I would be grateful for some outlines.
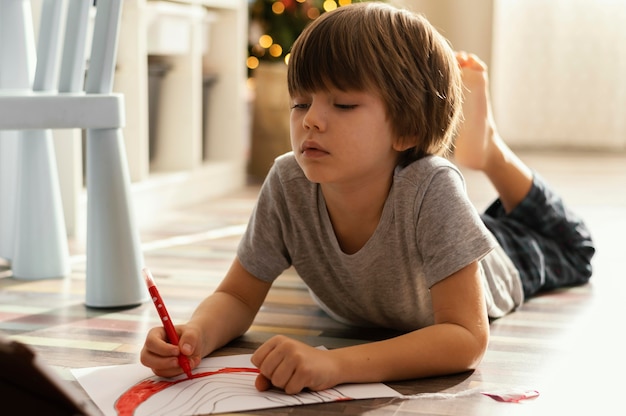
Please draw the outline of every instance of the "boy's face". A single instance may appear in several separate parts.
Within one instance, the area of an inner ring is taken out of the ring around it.
[[[387,118],[384,103],[376,94],[360,91],[342,91],[335,88],[328,91],[321,91],[293,96],[291,100],[291,144],[297,161],[310,181],[323,184],[340,184],[361,186],[373,180],[389,179],[397,162],[398,152],[394,147],[395,142],[390,123]]]

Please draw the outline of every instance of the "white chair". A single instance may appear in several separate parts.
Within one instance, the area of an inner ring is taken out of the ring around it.
[[[14,277],[18,279],[37,279],[67,276],[70,272],[68,248],[51,133],[50,129],[82,128],[87,132],[86,166],[87,201],[86,306],[98,308],[116,308],[136,305],[148,299],[146,290],[140,276],[143,258],[131,203],[129,176],[121,129],[124,124],[124,109],[123,96],[112,92],[122,0],[97,0],[92,46],[84,91],[85,45],[91,0],[43,0],[34,74],[32,79],[35,44],[33,37],[29,0],[1,0],[0,5],[0,193],[3,207],[0,211],[0,256],[9,259]],[[60,27],[62,8],[66,4],[67,10],[65,33],[61,43]],[[58,85],[56,70],[61,57]],[[58,53],[60,42],[63,46],[62,55]]]

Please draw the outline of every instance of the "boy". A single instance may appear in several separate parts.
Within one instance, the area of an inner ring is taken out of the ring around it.
[[[462,53],[455,55],[444,38],[423,17],[379,3],[361,3],[325,13],[307,28],[293,46],[287,75],[291,102],[291,139],[293,152],[278,158],[267,178],[233,264],[217,290],[200,304],[187,324],[178,326],[181,348],[167,343],[162,327],[150,330],[140,359],[158,375],[168,377],[181,374],[176,355],[185,353],[194,367],[204,357],[247,331],[277,275],[293,265],[323,309],[339,321],[362,327],[383,327],[401,331],[402,336],[325,352],[281,335],[271,338],[254,353],[252,361],[260,370],[256,388],[263,390],[273,385],[293,395],[303,389],[322,390],[345,382],[376,382],[449,374],[476,368],[487,348],[490,318],[498,318],[515,309],[524,299],[539,290],[587,282],[591,273],[592,241],[583,223],[570,213],[538,177],[516,157],[498,136],[489,108],[486,68],[476,57]],[[463,111],[464,118],[455,141],[456,162],[485,172],[499,193],[499,198],[481,219],[467,198],[462,177],[454,165],[442,157],[450,147]]]

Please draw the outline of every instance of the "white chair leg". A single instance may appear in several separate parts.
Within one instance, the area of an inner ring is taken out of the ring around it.
[[[85,59],[85,49],[87,34],[87,29],[89,16],[90,2],[82,0],[70,0],[66,22],[66,27],[59,79],[59,92],[77,92],[82,90],[84,81]]]
[[[138,230],[135,223],[130,190],[130,179],[121,129],[87,129],[87,159],[86,163],[87,179],[87,262],[86,277],[87,281],[86,302],[89,307],[124,307],[139,304],[148,300],[148,293],[140,274],[143,262]],[[90,63],[85,88],[87,93],[110,93],[112,88],[121,13],[121,0],[98,0]]]
[[[15,170],[15,188],[16,198],[7,198],[16,203],[13,214],[13,252],[10,259],[14,278],[33,279],[60,277],[69,274],[69,253],[58,182],[58,176],[50,131],[24,130],[15,133],[17,138],[16,149],[9,149],[15,154],[16,162],[11,168]],[[22,1],[3,2],[3,11],[2,30],[10,31],[12,42],[5,42],[13,57],[7,61],[18,68],[10,68],[6,65],[1,69],[13,72],[12,80],[6,82],[12,90],[29,88],[34,44],[29,3]],[[58,44],[60,3],[48,0],[44,4],[44,12],[52,17],[40,29],[41,54],[37,57],[37,67],[33,84],[34,90],[52,90],[56,64],[54,50]],[[20,76],[16,71],[22,71]],[[22,78],[28,77],[27,82]]]
[[[36,61],[36,53],[30,0],[9,0],[0,2],[0,37],[3,41],[0,44],[0,84],[0,89],[30,89],[33,81]],[[10,38],[10,42],[4,41]]]
[[[69,253],[55,158],[53,150],[52,135],[50,130],[25,130],[20,132],[22,137],[19,141],[19,159],[17,189],[17,201],[15,245],[14,257],[12,261],[13,277],[20,279],[36,279],[64,277],[70,274]]]
[[[129,307],[148,301],[148,294],[145,286],[139,276],[140,271],[143,267],[143,259],[138,232],[134,219],[129,186],[130,181],[121,129],[88,129],[87,134],[87,224],[86,306],[98,308]]]
[[[69,252],[55,156],[51,130],[24,130],[19,133],[18,169],[17,182],[18,203],[15,215],[15,250],[11,264],[14,277],[20,279],[36,279],[64,277],[70,274]],[[33,85],[33,91],[50,91],[56,89],[56,74],[60,36],[60,23],[62,3],[56,0],[45,0],[42,4],[42,15],[47,17],[41,21],[37,51],[37,63]]]
[[[16,183],[17,171],[17,158],[19,138],[17,131],[0,131],[0,197],[4,202],[0,203],[0,258],[10,261],[14,258],[15,226],[16,199],[17,191]],[[4,60],[0,59],[0,65]]]
[[[0,39],[11,39],[11,42],[0,42],[0,90],[30,90],[35,68],[35,49],[34,34],[32,25],[30,0],[12,0],[10,1],[0,1]],[[14,249],[16,198],[17,157],[19,136],[17,131],[0,131],[0,197],[3,201],[0,205],[0,257],[12,261]]]

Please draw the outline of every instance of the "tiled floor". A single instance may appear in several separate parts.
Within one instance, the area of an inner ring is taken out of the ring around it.
[[[530,300],[518,311],[493,323],[490,347],[479,369],[473,373],[388,384],[405,394],[442,392],[467,394],[445,399],[426,397],[411,399],[369,400],[259,411],[252,414],[327,414],[436,415],[584,414],[588,413],[617,414],[623,411],[621,375],[625,374],[624,298],[626,291],[626,278],[623,265],[626,230],[626,154],[527,153],[522,157],[560,191],[566,201],[585,218],[594,235],[598,251],[594,261],[595,272],[590,285],[547,294]],[[63,280],[32,281],[14,280],[6,270],[0,276],[0,331],[33,347],[45,361],[69,378],[68,368],[106,365],[136,362],[147,328],[160,324],[152,303],[125,310],[95,310],[84,307],[84,261],[81,241],[72,241],[73,275]],[[163,215],[156,223],[141,230],[146,265],[151,268],[174,321],[184,321],[202,298],[216,287],[230,263],[259,188],[252,186],[226,196]],[[276,283],[249,333],[226,348],[223,353],[249,352],[274,333],[288,334],[312,344],[332,348],[383,335],[352,330],[334,322],[321,313],[294,272],[289,270]],[[513,389],[520,386],[540,391],[538,398],[517,404],[499,402],[479,394],[479,390]],[[484,208],[493,196],[493,189],[475,172],[466,172],[469,194],[479,208]]]

